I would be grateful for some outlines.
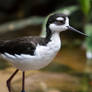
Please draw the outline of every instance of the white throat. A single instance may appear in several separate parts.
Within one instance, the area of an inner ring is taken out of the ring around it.
[[[68,29],[67,26],[69,26],[69,18],[67,16],[66,19],[65,24],[61,25],[58,25],[54,23],[50,24],[49,27],[52,32],[60,32],[64,31]],[[59,17],[56,19],[61,20],[63,19]]]
[[[61,33],[57,32],[53,32],[55,33],[52,33],[51,40],[53,41],[60,40],[60,36],[58,35]]]
[[[59,32],[54,32],[51,37],[50,40],[52,41],[48,43],[48,45],[53,47],[53,45],[55,50],[56,48],[57,52],[60,48],[61,46],[60,35],[59,37]]]

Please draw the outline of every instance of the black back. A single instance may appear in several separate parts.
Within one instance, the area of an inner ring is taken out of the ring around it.
[[[45,38],[35,37],[26,37],[22,38],[18,38],[14,40],[2,41],[0,43],[0,53],[3,53],[1,54],[5,53],[5,52],[13,55],[16,54],[20,55],[21,54],[27,54],[34,55],[34,54],[37,44],[42,45],[46,45]]]
[[[67,16],[63,14],[52,14],[54,15],[50,15],[47,22],[46,27],[46,33],[47,31],[46,36],[45,38],[37,37],[28,37],[18,38],[14,40],[0,41],[0,53],[4,54],[2,53],[8,53],[13,55],[16,54],[20,55],[21,54],[27,54],[34,55],[35,49],[36,51],[37,44],[42,45],[47,45],[48,42],[50,42],[50,39],[52,35],[52,32],[49,28],[49,24],[55,22],[57,17],[61,17],[65,18]]]

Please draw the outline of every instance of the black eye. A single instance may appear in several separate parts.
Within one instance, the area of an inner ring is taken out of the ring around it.
[[[63,25],[64,23],[64,21],[56,21],[55,24],[58,25]]]

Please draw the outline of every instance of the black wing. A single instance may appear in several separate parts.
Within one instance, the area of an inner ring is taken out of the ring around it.
[[[20,55],[21,54],[27,54],[34,55],[35,50],[38,43],[44,42],[43,39],[39,38],[35,37],[37,38],[33,37],[35,38],[29,37],[26,37],[17,39],[13,40],[5,41],[0,41],[0,53],[5,53],[5,52],[13,55],[16,54]]]

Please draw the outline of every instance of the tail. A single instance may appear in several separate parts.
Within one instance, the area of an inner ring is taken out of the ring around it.
[[[4,41],[2,40],[0,40],[0,52],[1,54],[3,49],[4,43]]]

